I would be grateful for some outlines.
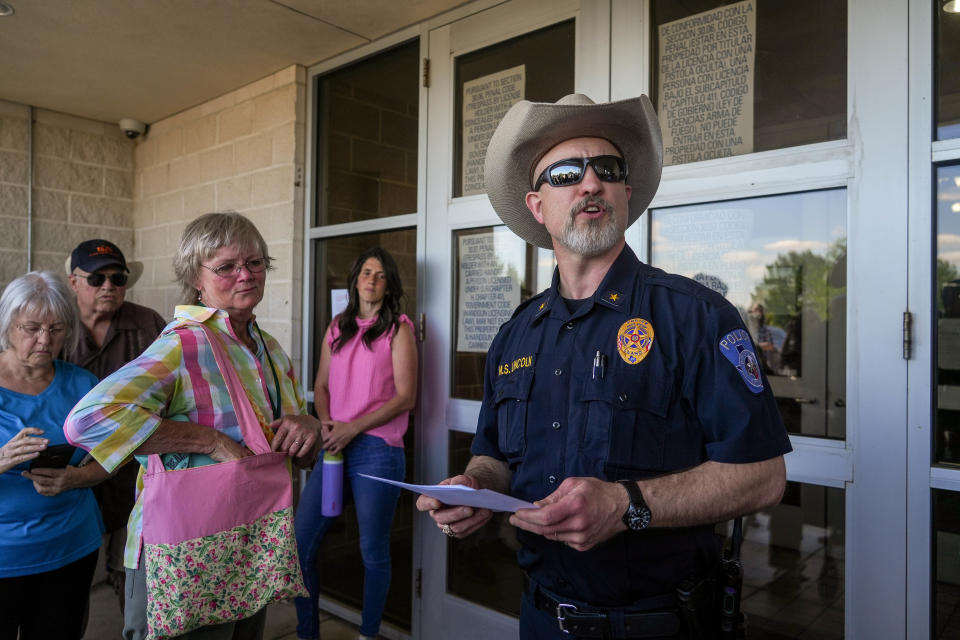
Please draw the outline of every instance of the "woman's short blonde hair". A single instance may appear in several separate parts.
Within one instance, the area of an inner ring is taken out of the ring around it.
[[[202,262],[211,258],[221,248],[235,244],[245,247],[255,248],[267,262],[268,270],[272,259],[268,255],[267,245],[259,231],[249,219],[236,211],[206,213],[188,224],[181,236],[177,252],[173,263],[176,280],[181,287],[181,299],[183,304],[196,304],[198,300],[197,281]]]
[[[18,277],[8,284],[0,297],[0,351],[5,351],[11,347],[9,333],[17,316],[23,312],[52,315],[66,326],[63,349],[66,354],[72,353],[76,348],[80,334],[80,320],[74,294],[63,280],[51,271],[33,271]]]

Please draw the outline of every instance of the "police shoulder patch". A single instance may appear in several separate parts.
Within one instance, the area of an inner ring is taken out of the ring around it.
[[[632,318],[621,325],[618,331],[617,340],[617,348],[620,356],[627,364],[637,364],[645,358],[651,349],[654,338],[654,331],[652,325],[647,320],[640,318]]]
[[[721,336],[718,346],[721,352],[735,367],[751,392],[758,395],[763,389],[763,382],[759,364],[748,332],[743,329],[736,329]]]

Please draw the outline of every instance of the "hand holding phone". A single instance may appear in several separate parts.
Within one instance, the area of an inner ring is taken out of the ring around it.
[[[29,468],[32,470],[38,468],[63,468],[68,465],[76,450],[74,446],[67,444],[50,445],[45,449],[39,452],[39,455],[31,461]]]

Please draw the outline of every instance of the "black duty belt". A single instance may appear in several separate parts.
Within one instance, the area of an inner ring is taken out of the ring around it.
[[[645,611],[632,611],[628,608],[606,608],[589,606],[582,603],[563,599],[543,589],[527,578],[525,583],[536,608],[556,616],[560,631],[581,638],[603,638],[612,637],[618,624],[615,618],[622,618],[623,632],[617,637],[634,638],[668,638],[681,632],[681,620],[676,610]]]

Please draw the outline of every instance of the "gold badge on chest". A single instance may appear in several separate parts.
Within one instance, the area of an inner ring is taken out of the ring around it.
[[[652,326],[647,320],[640,318],[633,318],[623,323],[618,331],[617,340],[617,350],[623,360],[629,364],[637,364],[645,358],[651,349],[654,338],[654,331]]]

